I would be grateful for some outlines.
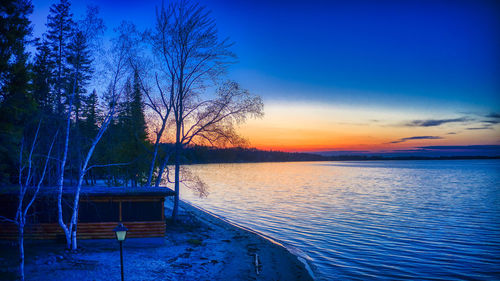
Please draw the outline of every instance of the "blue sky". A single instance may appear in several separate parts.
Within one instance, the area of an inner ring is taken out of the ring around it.
[[[494,110],[500,106],[500,51],[500,17],[499,6],[492,1],[258,1],[216,1],[200,1],[212,10],[222,36],[228,36],[236,43],[234,49],[239,56],[239,63],[233,69],[232,75],[239,79],[243,75],[247,84],[265,84],[255,88],[269,87],[265,97],[270,99],[290,97],[303,99],[303,90],[309,91],[306,99],[337,102],[362,102],[373,103],[411,100],[424,103],[429,101],[465,103]],[[108,26],[108,35],[112,35],[112,29],[123,20],[131,21],[144,29],[154,25],[154,9],[161,1],[144,1],[139,4],[134,1],[74,1],[73,6],[76,15],[81,14],[87,3],[98,5]],[[36,31],[43,30],[48,6],[55,1],[35,1]],[[343,96],[345,91],[351,93],[350,97]]]
[[[359,123],[357,116],[364,115],[360,120],[370,127],[369,120],[382,121],[386,125],[416,121],[462,119],[463,128],[442,128],[441,132],[423,131],[417,135],[404,132],[376,139],[383,145],[402,139],[427,141],[416,145],[454,145],[498,144],[500,140],[499,128],[496,123],[486,129],[478,130],[486,116],[500,112],[500,29],[500,4],[495,1],[255,1],[233,1],[211,0],[200,2],[211,10],[218,26],[221,37],[230,37],[235,43],[233,50],[239,56],[239,63],[232,67],[228,75],[253,92],[262,95],[269,113],[263,120],[251,123],[243,130],[252,140],[261,126],[279,126],[278,119],[286,119],[278,106],[289,105],[297,111],[307,111],[299,105],[307,106],[309,115],[315,114],[315,106],[327,107],[331,111],[350,109],[346,122]],[[87,4],[98,5],[108,28],[107,36],[111,38],[113,29],[123,20],[131,21],[141,29],[154,26],[154,9],[161,1],[88,1],[73,1],[73,10],[76,15],[82,14]],[[36,36],[43,32],[48,8],[54,1],[34,1],[35,11],[33,18]],[[322,114],[311,119],[334,118]],[[446,129],[455,131],[456,136],[447,135]],[[390,117],[378,112],[391,112]],[[267,138],[267,142],[280,142]],[[337,147],[333,139],[331,148]],[[420,136],[437,137],[425,139]]]
[[[499,9],[492,2],[428,1],[382,1],[306,2],[294,1],[284,2],[252,1],[246,3],[227,1],[227,4],[210,3],[222,33],[230,35],[237,44],[235,50],[240,56],[240,63],[235,68],[238,75],[251,77],[256,84],[260,82],[275,89],[276,98],[294,97],[300,99],[353,103],[420,103],[424,105],[430,101],[444,103],[463,104],[496,110],[500,104],[500,74]]]

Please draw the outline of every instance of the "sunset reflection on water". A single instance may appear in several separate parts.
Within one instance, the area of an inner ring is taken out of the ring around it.
[[[490,279],[494,277],[500,251],[500,189],[497,184],[500,180],[500,160],[471,160],[467,161],[378,161],[356,162],[309,162],[195,165],[189,167],[210,185],[208,198],[200,198],[188,190],[181,190],[181,198],[244,226],[251,228],[281,241],[297,250],[312,263],[320,280],[335,278],[363,279],[442,278],[448,277]]]

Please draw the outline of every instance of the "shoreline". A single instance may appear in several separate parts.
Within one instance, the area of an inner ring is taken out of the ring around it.
[[[280,243],[251,230],[247,230],[181,200],[179,208],[179,222],[173,225],[167,218],[167,227],[165,236],[156,238],[128,238],[123,244],[125,279],[132,280],[314,280],[304,263]],[[79,240],[77,252],[66,251],[64,241],[44,240],[25,240],[25,272],[26,280],[51,280],[55,281],[80,280],[118,280],[120,275],[119,244],[113,239],[95,239],[91,240]],[[17,243],[13,240],[0,240],[0,280],[17,280]],[[169,217],[172,200],[166,200],[165,212]]]
[[[196,213],[197,217],[204,216],[208,216],[223,223],[228,225],[229,227],[236,228],[254,235],[264,240],[273,245],[281,248],[286,251],[296,259],[303,265],[304,269],[312,280],[314,280],[315,276],[310,264],[308,263],[306,258],[297,253],[294,253],[293,249],[289,248],[282,242],[274,238],[264,234],[257,231],[234,222],[203,208],[182,200],[180,200],[180,207],[186,211],[186,207],[190,211]]]

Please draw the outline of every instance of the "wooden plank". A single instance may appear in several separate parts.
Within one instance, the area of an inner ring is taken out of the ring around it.
[[[143,197],[95,197],[91,197],[83,198],[79,201],[82,202],[103,202],[111,201],[115,202],[120,201],[143,202],[148,202],[153,201],[157,202],[158,201],[164,200],[164,197],[160,196],[156,196],[152,197],[153,196]]]
[[[78,230],[77,234],[79,239],[115,238],[113,230],[119,222],[98,222],[96,223],[81,223],[77,224]],[[122,222],[129,228],[128,237],[160,237],[165,235],[166,223],[165,221],[147,221],[145,222]],[[55,239],[64,235],[58,224],[52,223],[45,223],[43,224],[31,225],[25,228],[25,237],[28,239]],[[17,228],[15,224],[9,223],[0,223],[0,239],[17,239]]]
[[[165,212],[164,208],[165,204],[165,200],[164,197],[161,201],[161,217],[162,221],[165,221]]]
[[[119,220],[121,223],[122,219],[122,201],[119,201]]]

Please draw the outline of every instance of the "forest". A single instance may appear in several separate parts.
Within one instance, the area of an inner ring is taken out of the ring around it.
[[[236,55],[230,51],[231,42],[227,39],[219,39],[214,19],[210,18],[205,8],[185,1],[160,6],[155,26],[143,31],[137,30],[133,23],[124,22],[114,30],[116,37],[107,41],[102,38],[107,27],[99,15],[99,8],[89,6],[83,18],[74,18],[70,1],[65,0],[52,4],[46,23],[46,30],[41,38],[34,38],[29,17],[33,10],[31,1],[8,1],[2,4],[0,100],[0,181],[2,185],[17,184],[21,175],[19,168],[26,157],[38,167],[33,176],[38,178],[44,159],[49,159],[42,185],[56,186],[63,176],[63,184],[76,184],[81,175],[85,185],[103,181],[106,185],[143,186],[159,185],[167,163],[182,163],[182,149],[191,145],[230,146],[244,145],[245,141],[235,132],[235,125],[244,122],[246,118],[261,116],[263,106],[261,98],[241,89],[237,82],[226,80],[226,68],[236,60]],[[26,152],[30,144],[34,144],[32,155]]]
[[[138,32],[133,23],[125,22],[113,30],[117,36],[108,42],[102,38],[107,26],[100,17],[98,7],[88,7],[85,16],[77,19],[72,14],[70,0],[52,4],[46,23],[46,30],[41,38],[34,38],[29,17],[33,10],[31,1],[6,1],[2,8],[0,127],[0,184],[18,184],[20,162],[25,155],[19,155],[22,146],[29,146],[37,136],[32,159],[34,163],[43,161],[52,142],[54,146],[42,185],[56,186],[62,171],[65,183],[74,184],[83,170],[88,169],[83,177],[85,184],[95,184],[99,180],[108,185],[147,186],[161,182],[162,171],[176,159],[170,155],[177,155],[177,161],[182,162],[182,148],[193,144],[217,146],[244,145],[244,141],[235,132],[234,125],[243,121],[249,116],[262,116],[262,100],[239,87],[236,82],[224,80],[226,68],[237,57],[228,49],[231,45],[228,39],[220,40],[217,36],[214,20],[205,15],[205,8],[193,3],[183,2],[161,7],[161,13],[157,15],[157,27]],[[193,31],[172,30],[173,24],[186,19],[196,20]],[[181,47],[196,44],[188,53],[177,52]],[[176,15],[172,14],[175,4],[185,10]],[[190,32],[197,37],[173,38]],[[170,43],[170,50],[163,47]]]

